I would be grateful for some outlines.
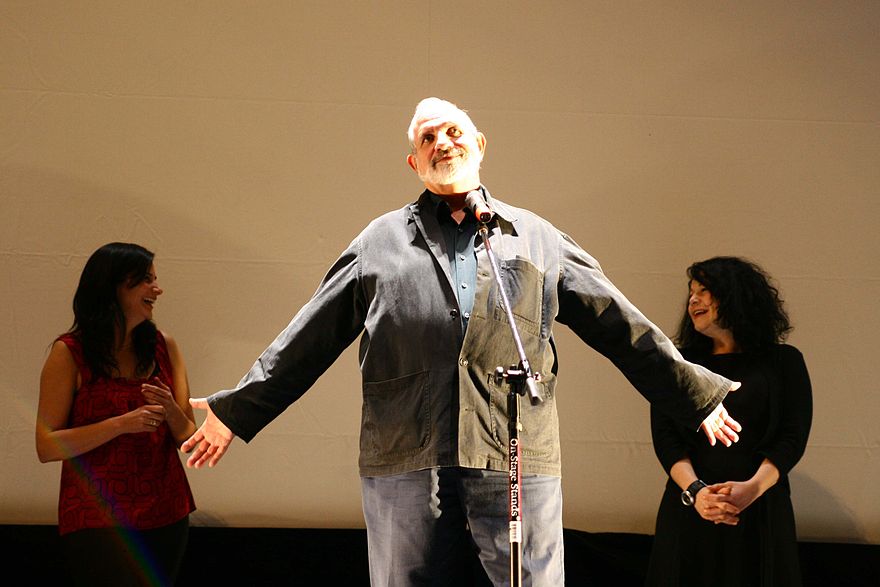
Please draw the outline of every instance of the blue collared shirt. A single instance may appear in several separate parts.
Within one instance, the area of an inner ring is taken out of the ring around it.
[[[431,199],[436,206],[438,221],[445,240],[446,248],[446,254],[458,304],[463,338],[474,304],[477,274],[477,259],[475,251],[478,225],[476,220],[471,214],[467,214],[461,223],[456,223],[447,204],[436,194],[430,193]]]

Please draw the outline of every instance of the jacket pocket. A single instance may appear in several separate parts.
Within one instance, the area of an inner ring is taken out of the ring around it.
[[[544,274],[532,263],[524,259],[517,258],[502,261],[500,271],[501,277],[515,320],[520,328],[524,329],[533,334],[540,333]],[[503,307],[503,300],[498,293],[495,306],[493,319],[507,322],[507,317]]]
[[[369,457],[373,465],[395,464],[400,458],[416,454],[426,447],[430,439],[430,426],[431,416],[428,392],[429,370],[389,380],[374,382],[365,382],[363,388],[364,400],[362,414],[361,452]]]
[[[542,403],[533,406],[529,404],[528,395],[521,398],[519,411],[521,428],[519,434],[520,446],[524,457],[537,459],[542,462],[558,462],[558,422],[553,390],[555,379],[537,382],[537,389],[542,398]],[[505,386],[498,387],[491,383],[490,419],[492,434],[499,450],[505,452],[509,441],[509,432],[508,427],[510,415],[507,408],[509,388]]]

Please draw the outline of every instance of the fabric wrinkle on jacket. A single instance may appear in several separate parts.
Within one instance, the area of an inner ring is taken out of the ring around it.
[[[208,399],[213,411],[236,435],[247,441],[303,394],[358,336],[363,398],[359,465],[361,476],[389,475],[436,466],[460,466],[504,471],[507,446],[507,389],[494,385],[494,369],[518,363],[518,355],[482,239],[476,238],[477,282],[474,305],[463,341],[456,295],[436,214],[426,213],[431,196],[425,191],[416,202],[376,218],[355,238],[330,269],[313,296],[257,360],[235,389],[219,392]],[[538,386],[544,401],[521,409],[523,473],[561,475],[559,431],[555,397],[557,357],[552,337],[552,322],[566,324],[585,342],[611,360],[646,399],[695,429],[724,397],[732,382],[684,360],[668,339],[605,277],[598,263],[566,235],[532,212],[505,204],[481,189],[496,216],[489,224],[489,238],[531,369],[542,375]]]

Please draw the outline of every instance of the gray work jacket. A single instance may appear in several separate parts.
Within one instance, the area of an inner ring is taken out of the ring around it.
[[[334,263],[315,293],[254,364],[235,389],[217,392],[208,399],[213,412],[238,436],[246,442],[300,397],[361,332],[359,355],[363,395],[359,464],[361,476],[389,475],[436,466],[458,466],[506,471],[508,384],[495,385],[492,376],[497,367],[515,365],[519,359],[484,245],[479,238],[476,248],[478,263],[475,302],[462,343],[460,318],[443,236],[427,191],[417,201],[373,220]],[[551,330],[554,322],[565,324],[590,346],[611,360],[648,401],[694,430],[724,397],[732,382],[682,358],[671,342],[605,277],[598,263],[569,237],[535,214],[494,199],[482,188],[496,216],[490,223],[490,241],[531,369],[543,376],[538,386],[544,401],[535,406],[524,402],[521,411],[522,473],[561,475],[556,393],[557,356]]]

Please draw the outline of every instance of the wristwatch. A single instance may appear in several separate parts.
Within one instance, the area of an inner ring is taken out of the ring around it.
[[[681,494],[681,501],[686,506],[692,506],[695,502],[696,496],[699,490],[707,486],[707,484],[698,478],[697,480],[690,484]]]

